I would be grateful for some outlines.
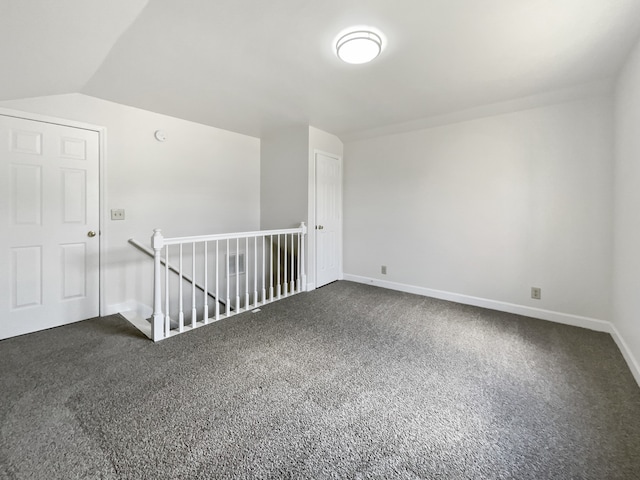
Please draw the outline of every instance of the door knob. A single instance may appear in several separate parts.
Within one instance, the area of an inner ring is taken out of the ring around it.
[[[89,231],[87,234],[87,236],[91,238],[96,236],[96,232],[94,231]]]

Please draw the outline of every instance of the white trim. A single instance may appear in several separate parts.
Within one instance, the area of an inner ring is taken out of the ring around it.
[[[106,301],[105,297],[106,273],[106,268],[104,268],[104,262],[106,258],[107,234],[107,225],[106,221],[107,215],[106,190],[106,127],[35,113],[11,109],[0,107],[0,115],[16,118],[93,131],[98,133],[98,156],[99,194],[98,203],[99,217],[98,221],[99,225],[99,233],[98,283],[98,314],[101,316],[107,315]]]
[[[153,313],[152,308],[135,300],[129,300],[119,304],[108,305],[105,309],[107,315],[120,314],[134,326],[150,339],[152,339],[151,324],[147,319],[151,317]]]
[[[340,136],[343,142],[359,141],[364,139],[405,133],[464,122],[486,117],[508,114],[519,111],[545,107],[549,105],[567,103],[598,96],[610,96],[614,90],[615,86],[612,78],[574,86],[510,100],[493,103],[447,113],[425,117],[415,120],[347,133]]]
[[[137,301],[132,299],[131,299],[121,303],[107,305],[105,308],[105,315],[121,314],[125,312],[131,311],[139,313],[141,315],[147,314],[148,317],[152,315],[152,308]]]
[[[610,334],[618,347],[638,385],[640,386],[640,365],[616,328],[611,322],[594,318],[559,312],[521,305],[427,288],[382,280],[356,275],[344,274],[344,280],[367,284],[389,289],[470,305],[536,318],[562,324],[579,327]]]
[[[108,224],[107,220],[108,216],[107,193],[106,185],[107,173],[107,131],[105,127],[96,127],[99,137],[99,186],[100,190],[99,195],[99,207],[100,211],[99,226],[99,269],[99,315],[103,317],[103,313],[106,309],[106,269],[105,265],[107,256],[106,255],[108,244]]]
[[[105,130],[105,127],[87,123],[55,117],[29,112],[0,107],[0,114],[6,116],[29,120],[32,120],[64,126],[99,132]]]
[[[640,364],[634,356],[626,343],[623,338],[618,331],[614,324],[610,323],[610,333],[613,339],[617,345],[623,356],[631,372],[640,387]]]
[[[376,279],[354,275],[344,274],[345,280],[368,284],[399,291],[470,305],[541,319],[563,324],[585,328],[597,331],[610,333],[610,322],[593,318],[564,313],[532,307],[449,292]]]

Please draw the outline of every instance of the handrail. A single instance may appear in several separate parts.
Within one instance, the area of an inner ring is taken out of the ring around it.
[[[208,291],[205,292],[204,287],[197,282],[194,282],[192,278],[183,272],[182,277],[183,279],[192,284],[201,291],[206,293],[210,297],[226,307],[226,305],[224,301],[216,298],[214,294]],[[132,245],[152,258],[154,257],[154,253],[152,249],[148,248],[144,245],[136,240],[131,238],[127,241]],[[170,263],[169,263],[168,267],[170,271],[180,275],[179,270]],[[166,261],[161,258],[161,264],[166,265]]]
[[[182,243],[200,242],[233,239],[258,237],[276,235],[282,235],[298,233],[302,230],[299,226],[296,228],[246,232],[226,234],[218,234],[195,236],[178,237],[168,238],[163,238],[163,245],[174,245]]]

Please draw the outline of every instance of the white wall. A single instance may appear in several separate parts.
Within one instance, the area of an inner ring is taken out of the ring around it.
[[[345,232],[344,275],[407,285],[602,320],[610,320],[610,290],[612,247],[612,103],[609,97],[597,97],[399,134],[345,143]],[[542,301],[529,298],[531,286],[542,287]],[[387,265],[388,275],[380,274],[380,265]]]
[[[302,221],[307,221],[307,198],[308,166],[306,161],[308,154],[309,131],[307,125],[300,125],[265,134],[261,139],[260,155],[261,159],[260,195],[261,209],[261,229],[265,230],[298,227]]]
[[[273,229],[297,227],[303,220],[309,227],[306,245],[307,265],[306,269],[308,284],[313,289],[315,274],[315,232],[313,228],[315,207],[314,151],[320,151],[341,157],[343,153],[343,145],[338,137],[308,125],[300,125],[264,134],[261,140],[261,229]]]
[[[339,137],[314,127],[310,125],[309,130],[309,144],[310,154],[312,155],[315,150],[342,157],[344,148],[343,142],[341,141]]]
[[[148,244],[153,228],[162,228],[165,236],[175,236],[258,230],[260,220],[260,139],[238,134],[78,94],[70,94],[13,101],[1,102],[0,106],[103,126],[107,128],[106,163],[106,201],[105,212],[113,208],[126,209],[125,221],[105,219],[101,239],[107,247],[102,261],[106,276],[106,285],[102,286],[103,297],[107,312],[119,309],[118,305],[131,300],[151,305],[151,260],[128,244],[127,240],[132,237]],[[169,139],[162,144],[154,139],[154,131],[158,129],[165,130]]]
[[[640,42],[630,56],[619,77],[615,98],[615,128],[614,201],[615,208],[614,229],[613,310],[613,323],[635,359],[636,371],[640,372],[637,361],[640,360]]]

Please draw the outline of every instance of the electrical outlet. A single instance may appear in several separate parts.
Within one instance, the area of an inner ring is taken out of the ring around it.
[[[387,266],[383,265],[381,267],[381,274],[382,274],[386,275],[387,273]]]
[[[540,300],[541,298],[541,288],[533,287],[531,287],[531,298],[533,299]]]
[[[123,209],[112,209],[111,212],[111,220],[124,220],[125,218],[125,210]]]

